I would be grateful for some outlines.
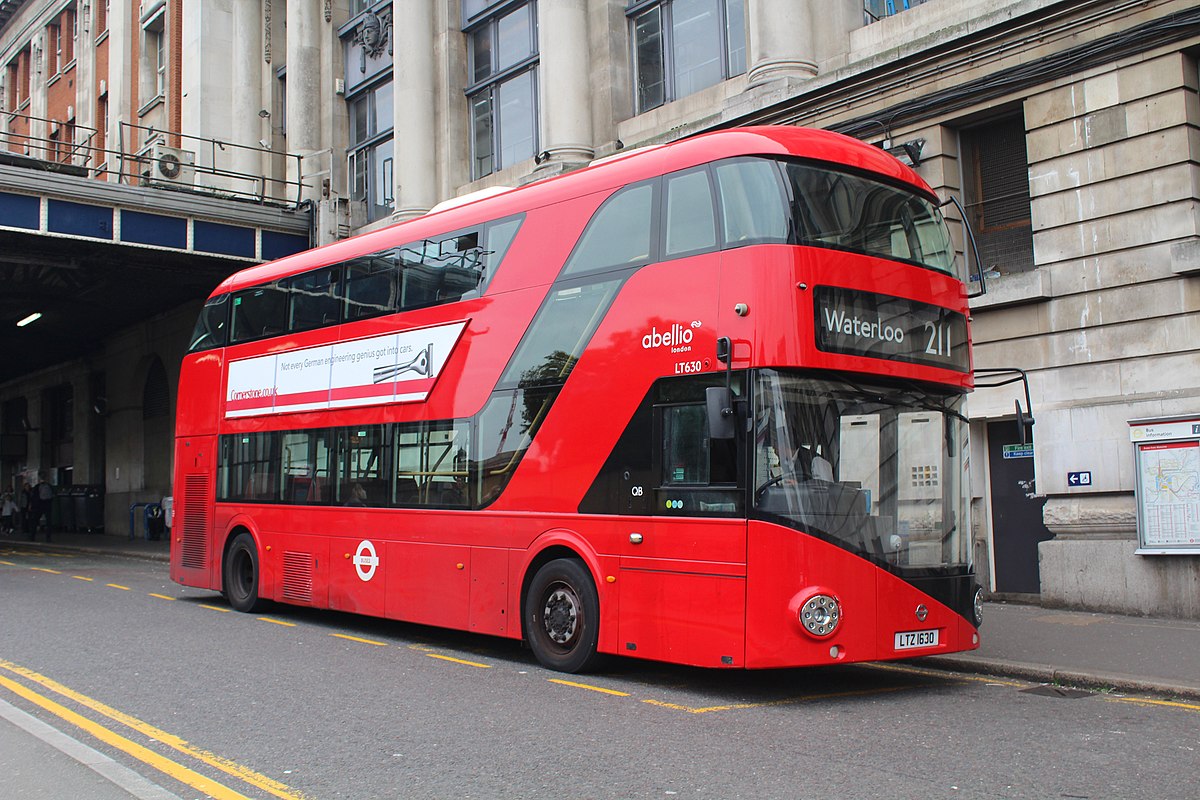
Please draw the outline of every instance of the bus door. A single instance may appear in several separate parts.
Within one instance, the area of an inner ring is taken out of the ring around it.
[[[706,666],[741,666],[744,661],[746,519],[745,515],[744,458],[739,456],[739,440],[710,439],[703,391],[719,377],[712,375],[660,383],[658,400],[652,407],[652,467],[645,485],[631,484],[629,492],[648,496],[649,516],[629,519],[627,538],[619,544],[621,557],[619,651],[626,655]]]
[[[329,608],[377,616],[385,614],[386,586],[392,566],[386,552],[389,524],[395,514],[382,510],[394,504],[392,483],[389,477],[389,463],[392,443],[386,425],[368,424],[338,429],[334,442],[320,442],[319,453],[312,459],[318,473],[331,474],[322,462],[328,460],[327,453],[335,453],[328,500],[334,507],[329,541],[328,572]]]

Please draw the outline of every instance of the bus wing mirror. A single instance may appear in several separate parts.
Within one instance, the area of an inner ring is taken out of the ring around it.
[[[734,438],[736,429],[734,411],[732,407],[732,392],[726,387],[707,387],[706,392],[706,406],[709,436],[713,440],[726,440]]]
[[[978,283],[978,288],[968,292],[968,297],[972,298],[981,296],[987,293],[986,277],[981,260],[980,255],[965,207],[954,194],[940,204],[944,206],[953,204],[959,211],[971,250],[972,259],[975,274],[969,275],[969,280]]]
[[[1027,435],[1031,433],[1035,421],[1031,413],[1023,409],[1019,400],[1014,400],[1016,415],[1016,419],[1019,431],[1019,440],[1021,445],[1024,446],[1032,439]]]
[[[1020,444],[1024,446],[1031,441],[1030,435],[1035,421],[1032,412],[1031,396],[1027,374],[1023,370],[1013,367],[1003,367],[999,368],[976,368],[975,388],[991,388],[1003,386],[1019,382],[1023,385],[1025,400],[1025,404],[1023,409],[1019,399],[1014,400],[1015,410]]]

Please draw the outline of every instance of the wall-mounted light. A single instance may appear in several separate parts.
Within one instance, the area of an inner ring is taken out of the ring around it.
[[[42,317],[42,312],[35,312],[16,322],[17,327],[24,327],[36,321]]]

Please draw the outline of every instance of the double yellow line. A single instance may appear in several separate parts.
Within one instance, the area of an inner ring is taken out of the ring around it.
[[[8,676],[15,676],[60,696],[202,763],[283,800],[307,800],[304,795],[283,784],[235,762],[195,747],[182,739],[73,690],[43,675],[0,658],[0,676],[0,686],[88,733],[96,738],[184,784],[219,800],[251,800],[247,796],[194,770],[163,756],[101,724],[72,710],[61,703]]]

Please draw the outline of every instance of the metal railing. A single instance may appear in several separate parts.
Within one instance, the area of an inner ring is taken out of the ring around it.
[[[278,151],[120,121],[115,149],[98,146],[99,130],[15,112],[0,113],[0,163],[112,181],[128,185],[143,186],[297,208],[303,200],[302,156]],[[276,177],[269,173],[295,174],[296,180]]]

